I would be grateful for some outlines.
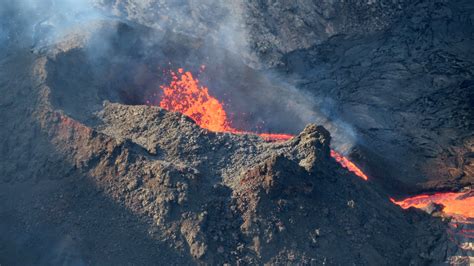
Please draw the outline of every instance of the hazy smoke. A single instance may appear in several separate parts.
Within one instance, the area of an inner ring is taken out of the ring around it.
[[[260,71],[251,68],[261,65],[258,58],[250,47],[249,25],[246,24],[246,7],[244,1],[202,0],[172,1],[150,1],[133,1],[134,8],[116,5],[116,15],[123,16],[149,26],[183,34],[203,40],[203,45],[199,48],[204,54],[195,59],[193,50],[182,66],[187,65],[197,67],[202,63],[208,66],[207,70],[201,78],[220,99],[224,99],[229,103],[227,107],[234,115],[232,119],[235,127],[250,130],[268,130],[281,133],[298,133],[309,123],[323,124],[331,133],[333,137],[333,147],[343,153],[349,153],[357,138],[355,131],[347,122],[341,120],[337,112],[337,107],[333,100],[329,98],[319,99],[307,92],[299,90],[284,78],[270,70]],[[246,118],[244,113],[249,114],[251,118]],[[209,58],[209,60],[199,61],[204,58]]]
[[[317,98],[308,92],[302,91],[287,83],[280,82],[282,88],[277,93],[276,97],[281,97],[286,100],[287,108],[289,112],[294,112],[303,124],[304,125],[293,124],[289,121],[287,122],[290,129],[297,127],[296,129],[301,130],[306,124],[311,123],[322,125],[331,132],[332,140],[331,146],[339,152],[347,155],[351,150],[357,139],[355,131],[350,124],[347,123],[340,119],[337,109],[336,103],[330,98]]]
[[[93,7],[93,0],[3,0],[0,8],[1,19],[0,40],[3,45],[10,45],[31,46],[35,47],[49,45],[59,39],[71,29],[92,20],[103,17],[103,14]]]
[[[131,25],[143,25],[155,30],[151,33],[133,36],[128,39],[115,40],[115,46],[111,44],[117,31],[96,33],[89,41],[86,51],[93,67],[100,64],[94,62],[99,58],[131,66],[138,63],[132,61],[141,60],[130,56],[126,51],[131,51],[145,58],[156,58],[156,62],[175,59],[176,67],[196,68],[205,63],[208,68],[201,79],[219,99],[229,102],[230,113],[234,114],[233,120],[241,129],[254,129],[256,125],[262,130],[284,133],[298,133],[308,123],[323,124],[333,135],[333,147],[342,152],[348,152],[356,140],[356,133],[349,124],[339,119],[336,106],[330,98],[319,99],[294,87],[289,81],[271,71],[258,71],[251,67],[259,64],[259,60],[250,47],[249,29],[246,20],[245,2],[241,1],[207,0],[132,0],[128,1],[108,0],[3,0],[1,11],[0,45],[18,45],[39,50],[61,40],[66,35],[77,28],[94,31],[94,27],[89,27],[90,22],[118,20]],[[144,75],[138,71],[139,67],[129,67],[125,69],[134,69],[130,75]],[[171,49],[180,45],[184,46],[177,52]],[[136,47],[134,38],[140,39],[141,44]],[[122,49],[122,55],[115,49]],[[245,117],[245,113],[253,117]],[[185,38],[175,36],[189,36]]]

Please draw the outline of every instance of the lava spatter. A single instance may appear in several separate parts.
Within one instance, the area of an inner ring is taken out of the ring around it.
[[[160,107],[171,111],[179,112],[191,118],[201,127],[214,132],[235,132],[236,130],[231,127],[225,111],[222,104],[215,98],[210,95],[207,87],[200,85],[198,80],[194,78],[191,72],[185,72],[180,68],[177,73],[172,71],[171,72],[172,80],[170,84],[161,86],[163,93],[160,103]]]
[[[160,107],[170,111],[179,112],[189,117],[193,120],[202,128],[215,132],[228,132],[236,134],[257,134],[266,140],[270,141],[287,140],[294,136],[287,134],[281,134],[263,133],[259,134],[236,129],[231,126],[231,122],[226,112],[222,103],[214,97],[210,95],[207,87],[200,84],[198,79],[194,78],[192,73],[179,68],[177,72],[170,71],[172,80],[169,85],[164,85],[160,86],[163,93],[159,102]]]

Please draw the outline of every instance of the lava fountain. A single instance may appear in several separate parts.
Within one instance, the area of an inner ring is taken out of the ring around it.
[[[199,84],[199,80],[194,78],[191,72],[185,72],[180,68],[177,73],[171,71],[172,80],[169,86],[160,86],[163,92],[161,100],[159,104],[161,108],[171,111],[179,112],[191,118],[201,127],[214,132],[227,132],[238,133],[238,131],[231,127],[225,111],[222,104],[215,98],[210,95],[207,87],[202,86]]]

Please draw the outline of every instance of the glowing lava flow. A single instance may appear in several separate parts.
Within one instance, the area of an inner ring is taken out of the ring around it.
[[[462,250],[474,250],[472,245],[474,240],[474,230],[472,229],[474,224],[474,191],[471,190],[466,192],[450,192],[418,195],[401,200],[398,201],[391,198],[390,200],[395,204],[400,206],[401,208],[406,209],[413,207],[419,209],[427,210],[430,204],[437,204],[442,205],[441,211],[443,216],[451,217],[453,218],[449,223],[447,231],[450,241],[454,243]]]
[[[331,150],[331,156],[345,168],[352,172],[363,179],[367,181],[368,180],[368,176],[363,173],[357,166],[345,157],[333,150]]]
[[[294,137],[294,135],[288,134],[284,134],[266,133],[260,133],[259,136],[265,140],[268,141],[285,141],[290,139]]]
[[[474,195],[470,192],[448,192],[444,193],[436,193],[431,195],[425,194],[412,197],[402,200],[398,201],[391,199],[392,202],[400,206],[401,208],[406,209],[413,207],[420,209],[424,209],[431,203],[443,205],[443,213],[449,216],[459,216],[465,218],[474,218]]]
[[[237,134],[256,134],[254,133],[238,130],[232,127],[222,104],[215,98],[209,94],[208,88],[199,84],[199,80],[194,78],[191,72],[185,72],[181,67],[178,72],[170,71],[172,80],[169,85],[160,86],[163,92],[161,100],[159,104],[162,108],[172,111],[179,112],[191,118],[201,127],[214,132],[229,132]],[[331,156],[345,168],[352,172],[363,179],[368,181],[368,178],[356,165],[340,154],[331,149]],[[285,141],[291,139],[294,135],[286,134],[259,133],[258,135],[266,141]]]

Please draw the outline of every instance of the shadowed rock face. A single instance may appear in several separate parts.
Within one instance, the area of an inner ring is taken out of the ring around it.
[[[297,1],[290,3],[283,1],[248,1],[244,5],[248,14],[245,18],[246,24],[250,33],[251,45],[254,51],[258,53],[261,59],[265,64],[274,66],[281,64],[281,56],[296,50],[305,49],[324,42],[329,38],[336,35],[345,35],[349,36],[360,35],[369,35],[389,28],[403,13],[407,1],[332,1]]]
[[[232,51],[237,51],[253,65],[266,66],[280,65],[282,56],[295,50],[304,49],[323,42],[334,35],[366,35],[389,28],[403,13],[407,5],[407,0],[349,1],[334,1],[330,0],[316,1],[297,1],[290,3],[286,1],[268,1],[264,0],[252,1],[235,1],[229,2],[214,0],[208,0],[160,1],[156,0],[136,1],[102,0],[97,1],[98,5],[118,16],[158,29],[168,29],[205,39],[214,40]]]

